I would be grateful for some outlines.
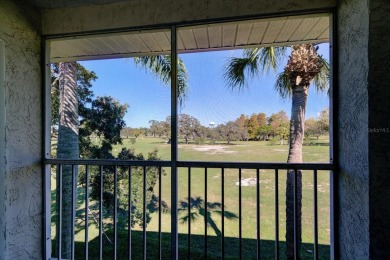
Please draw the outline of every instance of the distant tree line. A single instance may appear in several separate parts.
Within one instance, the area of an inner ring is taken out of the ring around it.
[[[320,112],[318,118],[310,118],[305,121],[305,137],[311,137],[309,136],[315,137],[318,139],[320,136],[325,134],[329,132],[329,109],[326,108]]]
[[[191,141],[198,144],[209,140],[209,142],[222,141],[226,141],[229,145],[231,141],[269,141],[267,140],[278,138],[282,145],[288,140],[289,134],[289,118],[284,110],[282,110],[269,116],[264,113],[254,113],[249,116],[243,114],[233,121],[229,121],[225,123],[215,126],[203,126],[197,118],[187,114],[178,114],[178,137],[182,139],[187,144]],[[132,138],[136,139],[141,136],[157,137],[166,139],[166,143],[170,143],[171,137],[171,118],[169,117],[162,121],[154,120],[149,120],[149,127],[136,128],[126,127],[122,129],[121,134],[122,138]],[[319,118],[311,118],[305,121],[305,136],[308,137],[312,136],[317,138],[327,133],[329,129],[329,114],[328,109],[325,109],[319,113]]]

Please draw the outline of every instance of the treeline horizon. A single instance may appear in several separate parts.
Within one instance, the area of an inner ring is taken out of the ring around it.
[[[273,113],[269,116],[262,112],[256,113],[249,115],[241,114],[237,119],[216,125],[211,122],[208,126],[202,125],[198,119],[190,115],[182,113],[178,115],[178,137],[184,139],[187,144],[191,139],[197,143],[203,143],[203,139],[214,140],[223,140],[230,144],[230,141],[268,140],[271,138],[279,137],[281,144],[288,139],[290,124],[290,120],[285,111],[282,110],[276,113]],[[170,143],[171,125],[171,117],[167,116],[165,120],[160,121],[154,120],[149,120],[149,127],[142,127],[134,128],[126,126],[121,131],[121,137],[125,139],[133,138],[137,139],[140,136],[165,138]],[[326,134],[329,130],[329,112],[328,108],[324,108],[316,118],[309,118],[305,120],[305,138],[310,136],[317,137]]]

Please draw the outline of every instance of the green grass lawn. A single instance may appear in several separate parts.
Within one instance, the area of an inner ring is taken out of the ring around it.
[[[241,141],[231,142],[230,146],[223,142],[218,142],[210,146],[208,143],[197,145],[193,143],[185,144],[183,140],[179,140],[178,153],[178,159],[182,161],[231,161],[238,162],[242,161],[257,162],[286,162],[288,153],[288,144],[280,145],[277,139],[269,141]],[[145,155],[156,147],[160,153],[158,153],[162,160],[170,160],[170,144],[166,144],[165,140],[160,138],[139,137],[133,145],[131,139],[124,139],[122,145],[117,145],[113,147],[113,154],[119,153],[122,147],[131,147],[135,149],[136,153],[142,153]],[[305,140],[305,145],[303,148],[303,157],[305,162],[329,162],[329,140],[324,136],[318,140],[314,139]]]
[[[280,145],[275,141],[263,142],[250,141],[248,142],[234,142],[230,145],[219,143],[211,145],[205,144],[200,145],[179,143],[179,160],[216,161],[286,162],[289,145]],[[275,221],[275,179],[273,170],[260,170],[260,220],[262,257],[266,258],[274,258]],[[244,259],[255,258],[256,248],[256,186],[242,187],[242,230]],[[318,171],[319,238],[321,259],[329,259],[330,228],[329,187],[329,172]],[[303,243],[302,252],[303,257],[312,258],[313,228],[313,173],[309,171],[303,171],[303,178],[302,239]],[[164,139],[154,138],[139,138],[134,145],[129,139],[125,139],[123,145],[114,146],[114,153],[118,153],[122,147],[134,147],[137,154],[141,152],[146,154],[156,148],[162,160],[170,160],[170,145],[165,143]],[[225,210],[230,212],[234,216],[238,216],[239,197],[238,192],[238,170],[232,169],[226,169],[224,174],[225,180],[224,188],[225,192]],[[328,141],[324,137],[317,140],[307,140],[308,145],[303,147],[304,162],[329,162],[329,148]],[[285,193],[286,171],[279,171],[279,196],[279,235],[281,254],[283,259],[285,246]],[[83,189],[79,186],[78,193],[76,243],[77,256],[83,258],[84,236],[84,206],[85,198]],[[225,219],[226,254],[233,259],[238,255],[238,218]],[[192,236],[191,253],[194,259],[202,258],[202,251],[204,247],[204,219],[200,217],[195,221],[191,223],[191,232]],[[209,240],[209,258],[218,258],[220,253],[220,238],[217,234],[222,228],[221,215],[214,211],[210,216],[215,224],[213,229],[210,225],[207,229]],[[207,191],[208,201],[221,203],[222,181],[221,169],[208,169],[207,176],[208,187]],[[204,169],[192,168],[191,173],[191,197],[198,197],[205,198],[205,178]],[[155,256],[157,247],[158,214],[153,212],[151,220],[147,227],[149,257]],[[92,217],[93,212],[97,215],[95,202],[90,201],[91,207],[89,229],[90,257],[94,258],[98,237],[98,231],[97,226]],[[171,215],[166,213],[162,215],[163,247],[163,255],[167,257],[170,253],[169,238]],[[187,200],[188,194],[188,168],[178,170],[179,178],[179,200]],[[188,223],[179,224],[179,245],[181,258],[186,258]],[[164,169],[166,173],[162,178],[162,200],[171,206],[170,193],[170,169]],[[118,245],[120,258],[127,258],[127,227],[118,232]],[[142,241],[142,228],[135,226],[133,230],[133,252],[142,252],[140,241]],[[107,212],[104,222],[106,226],[107,236],[112,239],[110,228],[113,219]],[[242,179],[256,178],[256,171],[242,169]],[[112,244],[105,237],[105,254],[111,255]],[[141,257],[141,253],[135,253],[135,258]],[[157,195],[159,187],[155,186],[155,192]],[[56,230],[53,225],[53,239]],[[186,215],[180,213],[179,218]],[[56,183],[52,181],[53,189]]]

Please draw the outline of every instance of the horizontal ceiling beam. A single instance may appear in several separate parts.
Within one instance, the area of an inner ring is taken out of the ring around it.
[[[137,0],[106,4],[92,5],[70,8],[51,9],[43,10],[42,14],[43,24],[42,30],[44,35],[58,35],[127,28],[143,27],[167,24],[179,24],[185,22],[211,20],[216,20],[226,18],[252,16],[268,16],[277,14],[298,13],[309,12],[315,10],[329,10],[337,7],[337,0],[281,0],[277,1],[271,0],[264,0],[260,2],[257,0],[182,0],[178,1],[164,0],[141,0]]]

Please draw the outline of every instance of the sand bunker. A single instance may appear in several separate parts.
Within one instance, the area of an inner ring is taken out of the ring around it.
[[[241,179],[241,186],[256,186],[256,178],[247,178],[245,179]],[[261,180],[258,182],[263,183],[270,183],[270,180]],[[237,180],[236,185],[239,186],[239,181],[238,182]]]
[[[235,153],[235,151],[227,150],[228,147],[219,145],[208,145],[206,146],[197,146],[193,147],[193,150],[203,152],[205,152],[209,154],[213,154],[222,153],[224,154]]]

